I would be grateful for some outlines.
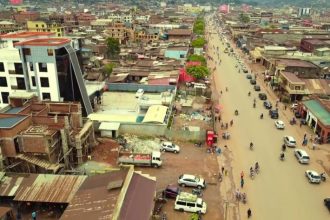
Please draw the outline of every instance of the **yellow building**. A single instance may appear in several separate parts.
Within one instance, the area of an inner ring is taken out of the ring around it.
[[[60,24],[55,22],[49,21],[27,21],[27,27],[28,31],[39,32],[49,32],[56,33],[56,36],[59,37],[63,37],[64,35],[64,27]]]

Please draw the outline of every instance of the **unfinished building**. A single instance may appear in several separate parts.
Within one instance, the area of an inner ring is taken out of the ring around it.
[[[92,122],[82,119],[81,104],[77,102],[69,102],[65,103],[57,102],[41,102],[36,100],[33,94],[23,93],[25,94],[16,94],[10,95],[10,106],[3,110],[0,114],[0,131],[1,165],[3,170],[7,171],[37,173],[57,173],[66,170],[70,170],[74,167],[83,163],[87,158],[92,148],[95,144],[94,130]]]

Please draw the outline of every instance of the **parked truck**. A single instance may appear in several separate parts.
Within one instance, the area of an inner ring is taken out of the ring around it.
[[[162,165],[162,161],[160,155],[161,155],[160,151],[154,151],[150,153],[135,153],[128,151],[124,151],[120,150],[119,152],[118,159],[118,163],[121,164],[131,164],[137,166],[151,166],[157,168],[161,166]]]

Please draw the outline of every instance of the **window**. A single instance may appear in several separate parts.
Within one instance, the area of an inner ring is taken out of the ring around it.
[[[0,77],[0,87],[7,87],[8,86],[6,77]]]
[[[25,83],[25,79],[20,77],[18,77],[16,78],[17,84],[17,89],[20,90],[25,90],[26,88]]]
[[[5,71],[4,64],[3,62],[0,62],[0,72],[4,72]]]
[[[42,24],[41,27],[44,28],[44,24]]]
[[[53,49],[47,49],[48,56],[53,56],[54,52]]]
[[[36,24],[35,27],[38,27],[38,24]]]
[[[36,87],[34,86],[36,86],[36,81],[34,76],[31,77],[32,86]]]
[[[3,103],[8,103],[8,99],[9,93],[7,92],[1,92],[1,95]]]
[[[29,65],[30,71],[34,71],[34,68],[33,63],[30,62]]]
[[[23,70],[22,63],[14,63],[15,69],[15,73],[18,74],[23,75]]]
[[[46,99],[50,100],[50,93],[42,93],[42,99],[44,100],[48,100]]]
[[[187,203],[187,206],[190,207],[195,207],[195,204],[193,203]]]
[[[40,77],[40,81],[41,87],[49,87],[49,81],[47,77]]]
[[[38,63],[39,68],[39,72],[47,72],[47,63]]]
[[[185,206],[186,204],[186,202],[178,201],[177,200],[177,205],[181,205]]]
[[[26,55],[31,55],[31,49],[29,48],[23,48],[23,54]]]

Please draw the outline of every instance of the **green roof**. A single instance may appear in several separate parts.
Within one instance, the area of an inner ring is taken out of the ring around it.
[[[325,109],[318,101],[314,100],[311,100],[303,102],[304,104],[324,125],[329,126],[330,124],[330,112]]]

